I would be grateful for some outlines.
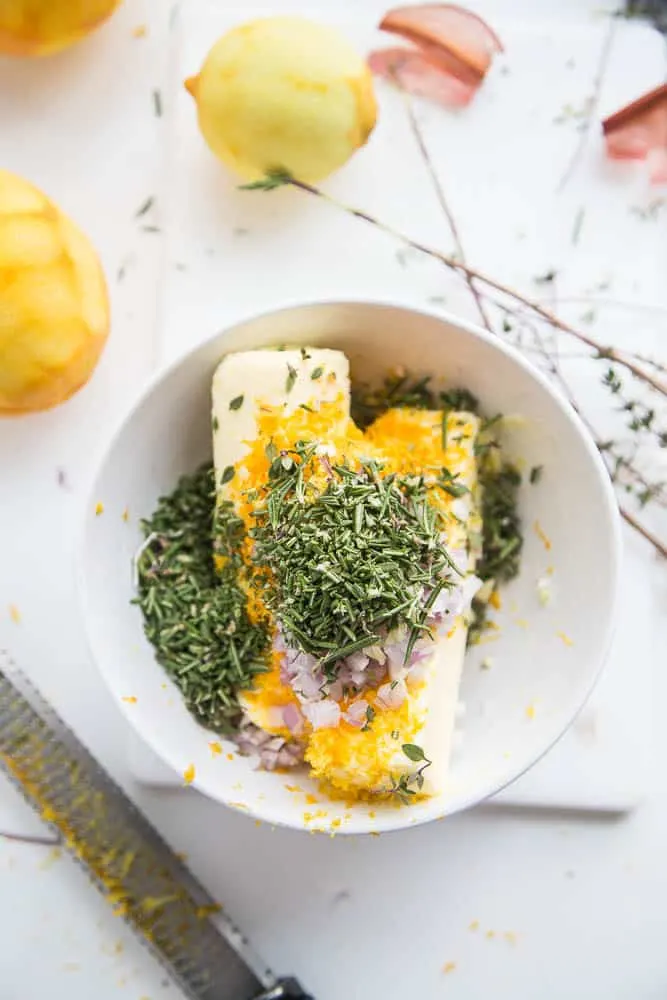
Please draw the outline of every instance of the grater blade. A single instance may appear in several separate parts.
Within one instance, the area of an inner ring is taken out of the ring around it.
[[[154,828],[11,661],[0,650],[0,766],[42,818],[62,834],[66,848],[87,871],[92,881],[192,1000],[309,1000],[294,979],[278,980],[253,953],[247,941]]]

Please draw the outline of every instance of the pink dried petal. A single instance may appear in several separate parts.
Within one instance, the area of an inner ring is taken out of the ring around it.
[[[654,185],[667,184],[667,149],[653,149],[648,153],[647,160],[647,164],[649,171],[649,180]]]
[[[457,5],[435,3],[395,8],[389,11],[380,22],[380,29],[399,35],[418,46],[424,52],[438,59],[442,70],[476,89],[485,76],[494,55],[503,49],[501,41],[485,21],[471,11]]]
[[[478,85],[464,82],[442,68],[437,59],[419,50],[396,47],[372,52],[368,59],[369,67],[373,73],[399,85],[407,92],[414,96],[427,98],[447,108],[464,107],[470,102],[476,91]]]
[[[657,184],[666,183],[667,167],[664,160],[667,155],[667,84],[663,84],[633,102],[607,118],[602,123],[607,155],[612,159],[628,159],[647,160],[651,182]]]

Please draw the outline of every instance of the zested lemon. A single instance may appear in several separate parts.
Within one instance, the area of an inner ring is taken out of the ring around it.
[[[20,56],[37,56],[49,54],[63,49],[85,37],[110,16],[119,4],[121,0],[0,0],[0,54]]]
[[[377,110],[371,74],[364,60],[338,31],[300,17],[282,16],[259,19],[235,28],[220,38],[210,51],[198,76],[186,80],[186,87],[196,98],[199,126],[210,149],[244,179],[257,179],[279,169],[302,181],[317,182],[343,165],[367,141],[376,121]]]
[[[67,399],[88,380],[97,363],[109,331],[109,310],[105,278],[96,252],[86,237],[41,191],[25,180],[7,171],[0,170],[0,417],[49,408]]]

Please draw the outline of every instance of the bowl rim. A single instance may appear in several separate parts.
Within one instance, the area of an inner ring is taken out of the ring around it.
[[[159,742],[145,735],[128,705],[117,699],[105,663],[105,657],[93,633],[86,580],[86,544],[90,509],[96,494],[95,487],[111,454],[126,428],[149,397],[189,358],[242,325],[278,314],[313,307],[332,307],[393,309],[449,324],[498,351],[519,367],[545,391],[577,433],[595,470],[604,503],[603,511],[609,528],[611,596],[598,652],[592,660],[586,684],[570,710],[548,730],[543,747],[510,771],[500,783],[491,780],[479,790],[460,797],[453,808],[430,815],[415,815],[412,809],[402,809],[375,819],[371,827],[359,817],[350,819],[335,832],[339,835],[369,835],[409,829],[451,816],[481,804],[502,791],[526,773],[550,751],[569,729],[589,700],[606,662],[614,634],[619,600],[622,541],[620,513],[608,471],[582,419],[567,400],[559,393],[549,379],[515,348],[476,324],[447,311],[432,309],[401,298],[324,296],[310,299],[289,299],[257,311],[243,311],[217,331],[182,351],[152,373],[132,400],[116,419],[90,472],[82,493],[81,507],[77,517],[75,553],[75,586],[82,613],[82,625],[89,652],[109,693],[132,729],[166,766],[177,774],[177,768]],[[209,799],[257,820],[302,832],[314,832],[305,822],[294,823],[265,801],[244,809],[203,787],[196,775],[191,785]]]

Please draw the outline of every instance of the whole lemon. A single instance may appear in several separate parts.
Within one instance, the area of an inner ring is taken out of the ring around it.
[[[299,180],[317,182],[344,164],[367,140],[375,124],[377,112],[372,77],[366,63],[338,31],[297,16],[278,16],[260,19],[235,28],[220,38],[209,52],[199,75],[186,81],[186,86],[196,99],[200,130],[213,153],[245,179],[256,180],[275,170],[283,170]]]
[[[50,54],[77,42],[95,29],[113,13],[122,0],[0,0],[0,54],[27,56]]]
[[[87,238],[43,193],[25,180],[5,170],[0,170],[0,417],[49,408],[67,399],[87,381],[95,367],[107,337],[109,328],[109,311],[106,285],[99,259]]]

